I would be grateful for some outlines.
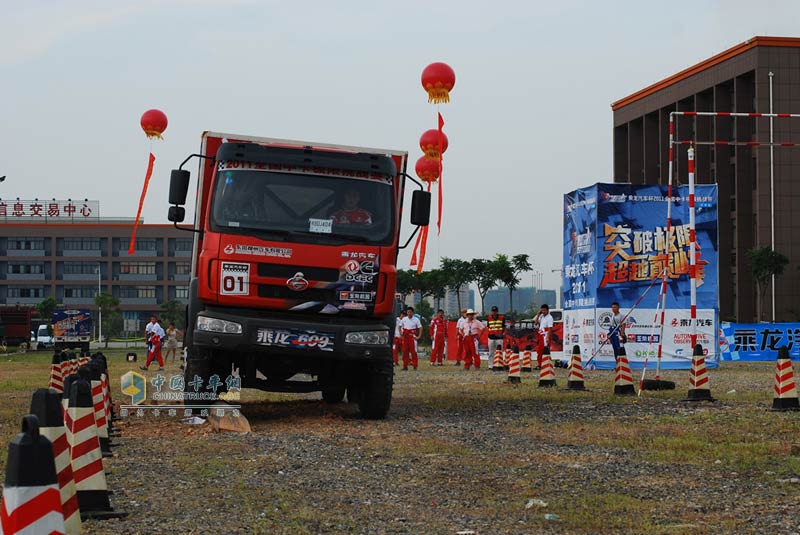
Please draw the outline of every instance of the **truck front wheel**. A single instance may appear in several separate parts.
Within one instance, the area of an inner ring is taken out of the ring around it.
[[[367,367],[362,382],[358,391],[358,403],[361,416],[367,419],[384,419],[388,413],[391,403],[393,384],[393,366],[391,360],[383,362],[370,363]]]

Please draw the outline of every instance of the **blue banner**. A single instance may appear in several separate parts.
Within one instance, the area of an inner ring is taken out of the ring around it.
[[[721,359],[725,361],[776,361],[778,348],[787,347],[793,361],[800,358],[800,323],[739,324],[735,323],[723,323],[721,329],[724,338],[720,344]]]

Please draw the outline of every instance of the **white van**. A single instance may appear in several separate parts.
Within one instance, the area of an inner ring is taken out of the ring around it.
[[[39,325],[36,335],[36,349],[39,350],[47,349],[53,347],[54,343],[52,336],[50,335],[48,325]]]

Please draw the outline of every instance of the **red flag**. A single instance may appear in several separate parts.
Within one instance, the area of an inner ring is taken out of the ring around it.
[[[137,214],[132,231],[128,252],[128,254],[135,254],[135,242],[136,232],[139,222],[149,182],[152,175],[155,158],[151,151],[149,158],[149,162],[139,203]]]

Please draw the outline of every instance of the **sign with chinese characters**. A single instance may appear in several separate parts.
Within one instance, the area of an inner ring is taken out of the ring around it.
[[[8,200],[0,199],[0,220],[7,223],[42,222],[74,222],[98,220],[100,216],[99,200]]]
[[[668,275],[662,362],[663,368],[689,368],[691,361],[690,337],[692,328],[689,317],[690,301],[689,257],[690,247],[688,188],[684,186],[673,188],[670,229],[666,225],[668,200],[666,185],[597,184],[564,195],[563,301],[565,312],[565,339],[574,344],[579,344],[586,359],[596,353],[598,368],[613,368],[615,363],[611,345],[602,345],[609,332],[611,303],[618,302],[623,316],[631,312],[626,321],[627,354],[633,367],[641,367],[646,359],[655,357],[661,334],[658,304],[661,281],[665,270]],[[702,344],[711,366],[717,353],[718,326],[717,221],[717,191],[715,185],[697,185],[695,193],[696,209],[698,342]]]
[[[721,330],[720,349],[721,359],[728,361],[776,361],[778,348],[787,347],[791,358],[795,362],[800,356],[800,323],[739,324],[726,322],[722,324]]]

